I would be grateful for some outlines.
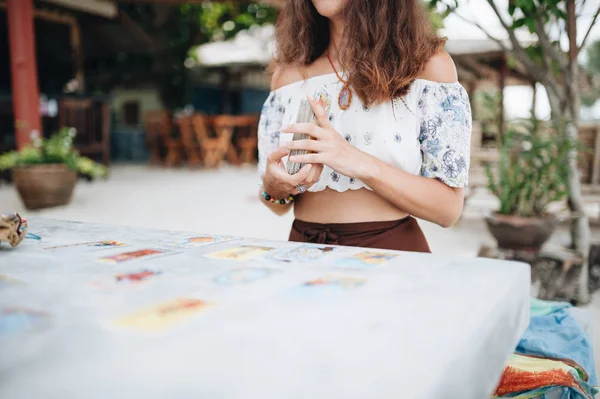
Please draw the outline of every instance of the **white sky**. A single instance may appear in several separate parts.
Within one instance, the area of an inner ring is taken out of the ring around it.
[[[506,36],[487,0],[463,0],[458,12],[471,20],[475,20],[481,25],[487,28],[489,32],[500,38],[505,38]],[[529,117],[532,95],[532,90],[527,87],[510,87],[505,90],[505,104],[506,112],[509,117]],[[486,35],[476,27],[451,14],[445,21],[445,34],[452,39],[480,38],[485,39]],[[579,42],[583,39],[591,21],[594,13],[599,4],[600,0],[587,0],[585,7],[582,11],[582,15],[578,20],[577,26]],[[536,112],[539,117],[546,117],[549,113],[549,108],[543,88],[538,91],[538,106]],[[588,38],[587,44],[600,40],[600,17]],[[501,10],[506,10],[508,0],[494,0]],[[597,103],[590,116],[600,117],[600,104]],[[585,51],[582,51],[582,62],[585,58]]]

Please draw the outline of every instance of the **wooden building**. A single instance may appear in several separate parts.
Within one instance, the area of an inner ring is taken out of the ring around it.
[[[0,54],[5,54],[9,57],[0,56],[0,152],[14,147],[20,148],[27,144],[33,136],[56,130],[61,124],[77,128],[76,146],[85,155],[101,158],[106,165],[110,162],[110,97],[95,95],[86,89],[85,62],[91,62],[100,57],[122,53],[152,52],[154,43],[126,14],[119,11],[117,2],[101,0],[0,0],[0,26],[7,26],[8,30],[0,30]],[[58,117],[47,116],[40,112],[40,92],[49,93],[58,101]]]

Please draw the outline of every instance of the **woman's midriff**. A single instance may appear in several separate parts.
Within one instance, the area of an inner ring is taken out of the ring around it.
[[[314,193],[308,192],[298,196],[294,207],[294,211],[296,219],[308,222],[323,223],[354,223],[399,220],[409,215],[400,210],[390,203],[369,190],[364,189],[356,190],[349,190],[341,193],[330,189],[326,190]]]

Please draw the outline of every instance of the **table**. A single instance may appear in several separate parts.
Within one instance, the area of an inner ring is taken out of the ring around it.
[[[525,264],[495,260],[385,251],[365,253],[365,249],[317,246],[134,228],[29,218],[29,231],[42,239],[28,238],[16,250],[0,244],[0,398],[189,398],[485,398],[493,390],[508,358],[529,322],[530,269]],[[138,258],[113,255],[137,251]]]
[[[179,137],[176,139],[167,134],[171,143],[172,151],[166,150],[174,155],[167,155],[167,159],[179,160],[175,154],[185,153],[189,167],[202,166],[209,168],[218,168],[225,161],[232,165],[252,164],[256,162],[257,148],[257,132],[259,115],[223,115],[209,116],[197,113],[182,113],[175,118],[175,123],[179,131]],[[153,125],[151,118],[152,114],[148,114],[146,125],[151,130]],[[176,142],[179,147],[176,151],[174,147]]]

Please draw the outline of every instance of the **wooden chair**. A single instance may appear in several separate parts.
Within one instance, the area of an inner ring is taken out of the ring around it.
[[[197,113],[192,118],[192,123],[200,148],[201,157],[205,166],[211,168],[219,167],[222,163],[227,153],[231,143],[231,136],[232,132],[226,126],[222,117],[210,117]],[[210,130],[212,126],[213,131]]]
[[[239,165],[243,163],[253,163],[256,161],[257,143],[257,131],[258,117],[254,115],[244,115],[240,116],[228,115],[222,115],[215,117],[213,124],[215,130],[219,136],[228,137],[230,141],[227,148],[226,155],[227,160],[230,164]]]
[[[74,147],[83,155],[92,157],[95,155],[101,155],[104,165],[109,166],[110,162],[110,122],[109,105],[107,101],[100,101],[91,99],[71,98],[65,98],[59,101],[59,121],[60,127],[71,127],[76,129],[77,134],[74,140]]]
[[[179,118],[176,122],[180,133],[183,149],[187,158],[189,166],[193,167],[202,165],[201,148],[197,137],[194,132],[193,119],[192,115]]]
[[[150,163],[155,165],[162,164],[161,132],[162,126],[169,117],[167,111],[149,111],[144,116],[144,124],[146,132],[146,141],[148,150],[150,154]]]
[[[239,156],[241,163],[255,164],[257,162],[258,142],[258,135],[257,137],[259,117],[258,115],[249,115],[240,117],[240,125],[236,136],[234,140],[239,150]]]
[[[180,138],[175,135],[174,132],[171,116],[169,112],[165,110],[158,110],[156,111],[150,111],[145,114],[145,124],[148,137],[147,137],[149,149],[151,153],[152,162],[157,163],[162,163],[166,166],[173,166],[180,165],[182,161],[182,150],[183,146]],[[166,153],[163,163],[162,159],[162,151],[163,147]]]
[[[215,117],[214,116],[213,125],[214,131],[220,138],[225,150],[225,156],[228,163],[235,165],[240,165],[240,159],[235,147],[232,142],[233,137],[236,129],[239,125],[239,117],[234,115],[220,115]]]

